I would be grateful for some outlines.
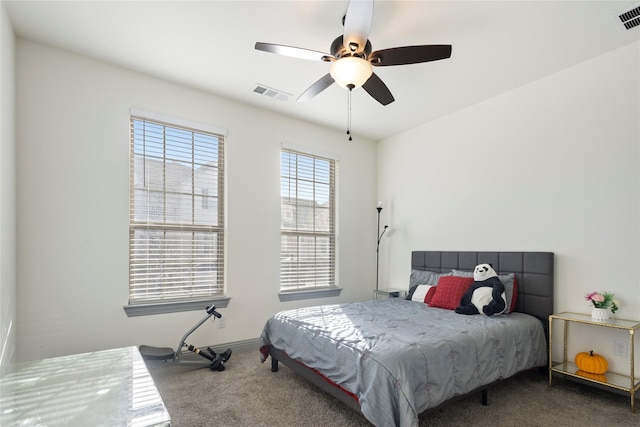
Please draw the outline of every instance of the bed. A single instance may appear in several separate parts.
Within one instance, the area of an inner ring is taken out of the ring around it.
[[[487,389],[491,384],[532,368],[547,366],[548,346],[548,316],[553,313],[554,254],[549,252],[524,252],[414,251],[411,255],[412,278],[422,272],[433,277],[468,276],[477,264],[489,263],[501,277],[514,277],[513,303],[510,314],[494,316],[457,314],[454,310],[400,298],[318,306],[280,312],[267,321],[262,333],[261,357],[264,362],[270,355],[272,371],[277,371],[279,361],[311,381],[323,390],[361,413],[375,426],[418,426],[420,415],[448,401],[473,393],[480,393],[484,405],[487,400]]]

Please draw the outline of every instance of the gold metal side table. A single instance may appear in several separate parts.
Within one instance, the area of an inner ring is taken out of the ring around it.
[[[629,320],[613,319],[602,321],[593,321],[590,315],[567,312],[556,314],[549,315],[549,386],[551,386],[553,372],[559,373],[627,392],[630,394],[631,408],[631,412],[635,414],[635,393],[640,387],[640,378],[635,377],[634,358],[634,334],[635,330],[640,329],[640,322]],[[567,358],[568,326],[571,322],[584,324],[596,327],[601,327],[625,330],[629,332],[629,374],[624,374],[607,371],[602,377],[589,378],[579,374],[579,369],[575,364]],[[552,350],[553,340],[553,320],[560,320],[564,321],[563,349],[563,361],[560,363],[554,363],[552,358],[553,354]]]

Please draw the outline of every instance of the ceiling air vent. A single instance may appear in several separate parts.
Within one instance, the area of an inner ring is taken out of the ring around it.
[[[627,31],[640,25],[640,6],[638,6],[617,16],[620,20],[620,21]]]
[[[281,91],[273,89],[261,84],[257,84],[253,91],[260,94],[282,101],[287,101],[291,94]]]

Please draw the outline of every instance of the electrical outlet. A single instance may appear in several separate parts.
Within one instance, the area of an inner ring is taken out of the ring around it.
[[[623,340],[614,340],[614,355],[620,357],[628,357],[629,351],[628,342]]]
[[[222,317],[217,319],[218,324],[218,328],[225,328],[226,326],[226,318],[224,317]]]

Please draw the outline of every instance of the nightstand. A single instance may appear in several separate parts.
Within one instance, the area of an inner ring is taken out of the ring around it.
[[[636,321],[613,319],[602,321],[593,321],[590,315],[579,314],[575,313],[563,312],[564,313],[554,314],[549,316],[549,385],[551,386],[553,372],[559,373],[627,392],[630,394],[631,406],[631,412],[635,412],[635,393],[640,387],[640,378],[635,377],[634,360],[634,331],[640,328],[640,322]],[[601,376],[594,376],[591,378],[580,371],[573,361],[567,359],[568,327],[568,323],[579,323],[595,327],[613,328],[628,331],[629,335],[629,375],[611,372],[610,371]],[[553,327],[553,320],[561,320],[564,322],[563,349],[563,361],[560,363],[554,363],[552,359]]]
[[[380,289],[378,290],[374,290],[374,300],[380,300],[392,298],[397,298],[404,297],[405,290],[393,289]]]

